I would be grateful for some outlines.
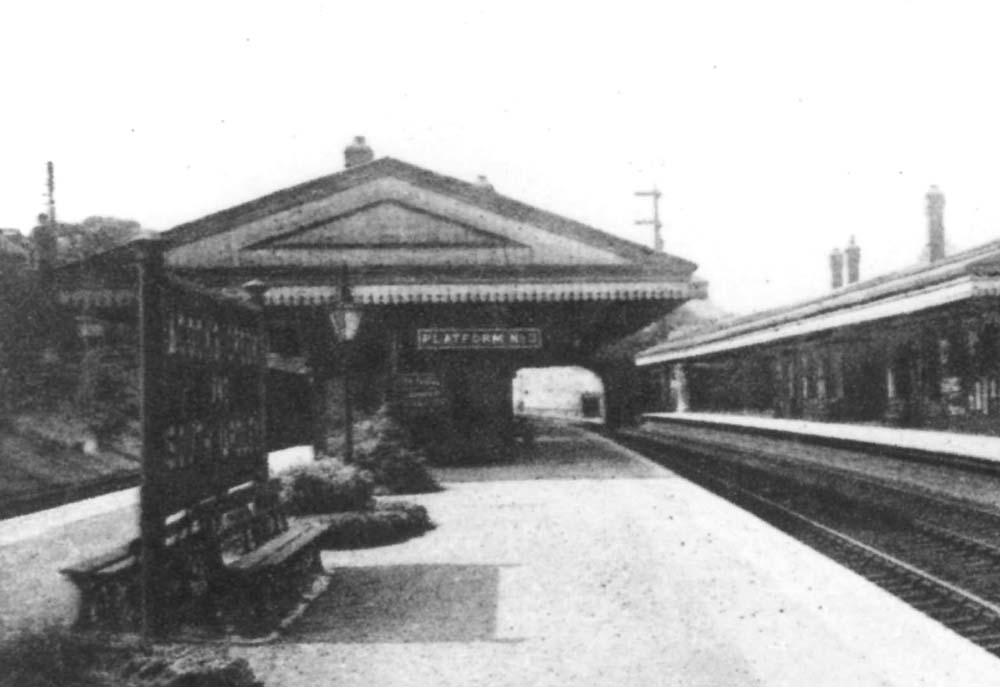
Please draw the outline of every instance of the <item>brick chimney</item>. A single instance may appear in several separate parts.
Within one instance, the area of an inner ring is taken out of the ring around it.
[[[927,253],[929,262],[934,262],[945,258],[945,239],[943,221],[943,213],[945,201],[944,195],[936,186],[932,185],[926,195],[926,210],[928,221],[928,236]]]
[[[860,248],[856,245],[854,236],[852,236],[849,245],[845,250],[847,274],[847,284],[852,284],[860,280]]]
[[[366,144],[365,136],[356,136],[351,144],[346,147],[344,151],[345,161],[345,168],[350,168],[371,162],[374,158],[374,154],[372,148]]]
[[[837,289],[843,286],[843,281],[844,259],[843,252],[835,248],[831,253],[829,257],[829,261],[831,273],[831,285],[832,289]]]

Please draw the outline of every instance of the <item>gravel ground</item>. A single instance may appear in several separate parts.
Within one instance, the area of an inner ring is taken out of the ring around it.
[[[636,458],[625,474],[602,468],[603,479],[588,479],[576,474],[581,463],[622,463],[626,453],[597,438],[579,437],[576,449],[590,456],[570,469],[572,479],[558,479],[559,468],[546,479],[537,471],[530,480],[505,480],[495,466],[497,481],[451,483],[445,492],[419,497],[439,526],[432,533],[396,546],[352,552],[327,552],[323,562],[335,574],[330,590],[289,632],[283,643],[234,648],[269,686],[511,685],[640,686],[831,685],[995,685],[1000,683],[1000,662],[865,581],[693,485]]]

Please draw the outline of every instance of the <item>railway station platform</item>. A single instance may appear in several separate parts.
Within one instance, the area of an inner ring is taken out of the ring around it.
[[[753,451],[792,461],[813,462],[861,474],[890,483],[905,485],[943,497],[976,504],[986,508],[1000,510],[1000,437],[854,424],[816,422],[727,414],[685,412],[681,413],[648,413],[641,430],[679,440]]]
[[[888,448],[931,453],[941,455],[1000,463],[1000,437],[939,431],[899,428],[868,424],[852,424],[785,419],[733,414],[684,412],[680,413],[648,413],[643,416],[652,420],[708,426],[728,427],[792,437],[820,439],[845,445],[850,443],[871,445]]]
[[[532,454],[507,466],[441,471],[446,490],[413,498],[426,506],[439,527],[423,536],[396,546],[324,554],[325,566],[334,573],[330,587],[276,645],[234,647],[265,683],[293,687],[318,684],[357,685],[615,686],[852,685],[995,685],[1000,678],[1000,661],[863,579],[717,497],[605,439],[577,429],[556,426],[538,438]]]
[[[77,589],[57,571],[71,563],[102,553],[112,547],[126,544],[138,535],[138,512],[139,488],[129,488],[45,510],[0,521],[0,637],[27,625],[70,622],[76,615]],[[306,446],[270,453],[269,463],[273,472],[312,460],[312,450]]]
[[[602,437],[569,426],[550,426],[511,464],[440,470],[446,489],[440,493],[405,497],[426,505],[438,527],[403,544],[362,550],[323,552],[323,563],[332,576],[330,586],[275,643],[232,646],[231,653],[247,658],[263,684],[293,687],[321,684],[354,685],[615,686],[866,685],[995,685],[1000,679],[1000,661],[860,577],[710,493]],[[117,527],[125,537],[135,505],[121,506],[0,543],[0,593],[7,615],[65,611],[66,598],[37,593],[64,560],[91,546],[102,546]]]

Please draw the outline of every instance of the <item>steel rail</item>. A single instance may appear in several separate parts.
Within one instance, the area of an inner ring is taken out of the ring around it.
[[[658,441],[656,437],[627,431],[615,437],[622,443],[631,444],[649,457],[730,500],[867,579],[972,642],[1000,657],[1000,604],[956,583],[869,544],[750,488],[691,464],[664,456],[663,452],[672,450],[684,453],[695,453]],[[950,546],[989,548],[985,556],[996,562],[1000,549],[976,540],[923,523],[916,523],[915,531],[928,533],[941,538]],[[769,475],[776,481],[788,476]]]

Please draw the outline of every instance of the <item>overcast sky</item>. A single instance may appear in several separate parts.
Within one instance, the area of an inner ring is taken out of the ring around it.
[[[932,182],[945,191],[948,242],[960,249],[1000,237],[1000,44],[994,3],[855,2],[536,2],[154,3],[89,1],[5,3],[0,11],[0,226],[28,230],[44,205],[45,160],[55,161],[59,219],[74,222],[94,214],[134,218],[149,228],[164,229],[283,187],[341,169],[343,148],[355,134],[365,134],[376,152],[469,180],[486,173],[500,192],[637,241],[651,243],[651,230],[632,224],[651,211],[633,192],[657,184],[663,193],[666,250],[696,261],[718,305],[741,313],[821,293],[828,288],[827,254],[854,235],[862,248],[862,274],[867,277],[916,261],[925,243],[924,193]]]

